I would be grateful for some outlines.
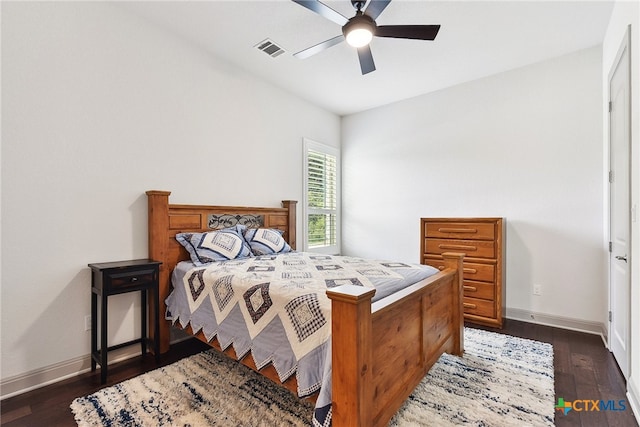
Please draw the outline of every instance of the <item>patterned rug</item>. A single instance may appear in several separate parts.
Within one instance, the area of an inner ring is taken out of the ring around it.
[[[314,406],[306,400],[301,400],[284,388],[214,351],[206,351],[75,400],[70,405],[79,426],[298,426],[310,426]],[[443,355],[392,420],[389,426],[552,426],[554,422],[553,348],[548,344],[475,329],[465,328],[465,357]]]

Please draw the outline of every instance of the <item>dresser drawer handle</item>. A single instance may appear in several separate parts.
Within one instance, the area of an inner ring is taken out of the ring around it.
[[[477,292],[477,287],[464,285],[463,287],[465,291],[473,292]]]
[[[463,272],[466,273],[475,274],[477,273],[477,269],[469,268],[463,268]]]
[[[478,307],[474,304],[467,303],[463,303],[463,307],[466,308],[474,309]]]
[[[438,231],[444,233],[476,233],[479,231],[476,229],[456,228],[439,228]]]
[[[459,250],[476,251],[478,247],[474,246],[463,245],[445,244],[440,244],[438,247],[445,250],[447,249],[452,250]]]
[[[134,282],[136,282],[138,281],[138,277],[132,277],[131,280],[132,284]]]

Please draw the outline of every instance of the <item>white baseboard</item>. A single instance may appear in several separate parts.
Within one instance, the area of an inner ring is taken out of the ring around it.
[[[0,384],[0,400],[24,393],[89,371],[91,362],[90,356],[86,355],[39,369],[23,374],[2,380]],[[507,308],[505,318],[517,320],[594,334],[602,336],[606,346],[606,330],[603,324],[596,322],[591,322],[537,313],[524,310]],[[139,347],[133,346],[116,350],[109,353],[109,363],[114,363],[140,355]],[[633,393],[635,400],[635,407],[634,412],[637,416],[638,402],[638,393]],[[172,337],[172,343],[186,338],[178,335]]]
[[[86,355],[38,369],[23,374],[8,378],[2,380],[0,384],[0,400],[14,396],[39,388],[88,372],[91,368],[91,359],[89,355]],[[140,346],[131,346],[109,352],[108,357],[109,364],[125,360],[140,355]],[[99,365],[97,368],[99,373]]]
[[[632,376],[627,383],[627,399],[631,407],[631,409],[638,423],[640,423],[640,388],[636,384],[635,378],[638,376]]]
[[[91,365],[91,359],[90,355],[85,355],[12,377],[4,379],[0,382],[0,400],[2,400],[73,377],[90,371]],[[132,345],[108,352],[108,364],[120,362],[140,355],[140,345]],[[175,328],[171,328],[170,342],[173,344],[182,341],[191,337],[182,330]],[[101,367],[97,366],[98,372]]]
[[[507,308],[505,318],[554,327],[597,335],[601,336],[606,347],[608,344],[606,326],[600,322],[587,321],[570,318],[539,313],[521,309]]]

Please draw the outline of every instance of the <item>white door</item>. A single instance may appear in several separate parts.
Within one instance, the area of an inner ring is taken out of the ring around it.
[[[630,264],[631,260],[630,231],[630,74],[629,32],[628,31],[609,76],[610,112],[609,116],[610,172],[609,178],[610,184],[610,315],[609,346],[624,376],[628,378],[629,373],[630,307]]]

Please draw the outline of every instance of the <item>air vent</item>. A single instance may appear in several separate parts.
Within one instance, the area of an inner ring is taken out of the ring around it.
[[[272,57],[276,57],[285,52],[282,48],[269,39],[265,39],[265,40],[256,45],[255,47],[271,56]]]

